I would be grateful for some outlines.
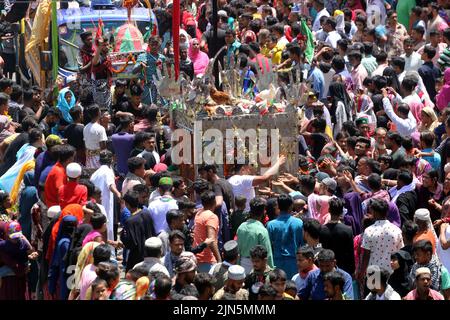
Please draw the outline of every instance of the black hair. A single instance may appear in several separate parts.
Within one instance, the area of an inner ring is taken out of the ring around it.
[[[413,179],[413,176],[409,171],[405,170],[401,170],[397,178],[398,182],[403,182],[404,185],[408,185],[412,183]]]
[[[100,262],[97,266],[96,273],[98,277],[99,278],[105,280],[108,284],[108,286],[110,286],[112,281],[118,278],[119,278],[120,274],[118,267],[114,263],[108,262]]]
[[[425,53],[428,58],[428,59],[432,59],[436,54],[436,49],[430,45],[426,45],[423,52]]]
[[[139,196],[138,192],[132,190],[128,190],[122,198],[125,203],[130,205],[131,208],[138,208],[139,206]]]
[[[332,271],[326,274],[325,275],[323,281],[329,281],[332,285],[334,289],[335,286],[339,286],[339,287],[342,292],[345,284],[345,280],[341,272],[337,271]]]
[[[211,186],[209,182],[207,180],[200,178],[199,178],[194,182],[193,187],[195,191],[198,195],[202,194],[204,192],[209,191],[211,190]]]
[[[385,200],[372,198],[372,199],[369,200],[369,209],[375,212],[382,217],[386,217],[389,209],[389,205],[388,204]]]
[[[286,194],[282,194],[277,197],[278,208],[282,211],[287,212],[292,208],[293,202],[292,197]]]
[[[73,157],[75,153],[75,149],[73,146],[69,145],[56,145],[55,148],[58,154],[58,161],[62,163],[66,162],[67,161],[72,157]]]
[[[31,145],[32,144],[42,139],[42,130],[41,130],[37,128],[34,128],[30,130],[29,135],[28,141]]]
[[[258,295],[260,297],[270,297],[274,299],[277,295],[277,293],[273,287],[269,284],[264,284],[263,286],[259,288]]]
[[[419,230],[418,224],[413,221],[409,220],[407,220],[403,222],[402,228],[402,232],[406,240],[410,241],[414,241],[413,240]]]
[[[264,246],[260,245],[255,245],[250,251],[250,257],[256,259],[266,259],[268,256],[268,252],[266,248]]]
[[[69,113],[73,120],[79,120],[81,117],[82,113],[82,109],[79,105],[75,105],[74,107],[69,110]]]
[[[300,175],[299,181],[302,188],[302,189],[306,189],[311,192],[314,191],[315,186],[316,182],[314,178],[310,175],[302,175],[301,177]]]
[[[305,219],[304,218],[303,231],[308,233],[311,238],[315,239],[319,239],[320,237],[321,230],[321,226],[320,222],[314,219]]]
[[[180,231],[178,230],[172,230],[169,234],[169,242],[172,243],[176,238],[183,240],[183,243],[186,239],[185,235]]]
[[[301,254],[304,257],[308,259],[314,259],[314,251],[312,247],[308,245],[304,245],[304,246],[298,248],[297,253],[297,254]]]
[[[251,200],[250,201],[250,215],[253,217],[260,217],[264,214],[266,206],[266,202],[263,198],[259,197],[256,197]]]
[[[399,103],[397,110],[399,113],[405,116],[409,116],[408,115],[410,111],[409,105],[405,103]]]
[[[413,245],[413,252],[415,252],[419,250],[426,252],[433,253],[433,248],[432,243],[428,240],[417,240]]]
[[[101,149],[99,157],[101,159],[99,160],[101,165],[108,165],[108,166],[112,164],[113,160],[113,154],[111,151],[107,150],[102,150]]]
[[[0,79],[0,91],[5,91],[8,87],[12,87],[13,83],[13,81],[8,78],[5,77],[5,78]]]
[[[270,271],[268,275],[269,281],[271,283],[278,281],[286,281],[287,279],[287,275],[285,271],[279,268],[273,269],[275,270]]]
[[[428,148],[432,148],[435,140],[435,135],[433,132],[427,131],[423,131],[420,135],[420,141],[424,143],[424,145]]]
[[[422,37],[425,33],[425,29],[424,27],[420,25],[417,25],[415,26],[411,29],[418,33],[422,35]]]
[[[338,217],[342,216],[345,202],[341,199],[336,197],[332,197],[329,201],[329,209],[330,215],[334,217]]]
[[[311,124],[314,129],[318,132],[321,133],[325,132],[326,126],[326,120],[321,118],[316,118],[312,120]]]
[[[406,91],[410,92],[414,91],[414,90],[418,83],[417,79],[414,77],[410,77],[406,76],[403,80],[401,84],[401,85]]]
[[[96,265],[97,265],[102,262],[107,262],[110,260],[111,254],[111,250],[108,244],[99,244],[93,251],[93,264]]]
[[[88,118],[92,120],[91,121],[99,117],[100,113],[100,108],[97,104],[93,104],[86,108],[85,113]]]
[[[140,157],[132,157],[127,160],[127,164],[129,172],[133,173],[144,165],[145,165],[146,160]]]
[[[133,96],[138,96],[142,95],[143,91],[143,90],[140,85],[136,84],[130,87],[130,95]]]
[[[402,144],[403,139],[401,135],[397,132],[393,131],[389,131],[387,135],[387,139],[388,138],[393,141],[399,146],[403,145]]]
[[[205,206],[212,206],[214,203],[215,205],[215,193],[212,191],[204,191],[200,196],[202,205]]]
[[[278,207],[278,205],[277,198],[273,197],[268,199],[267,198],[266,207],[266,215],[268,216],[269,220],[272,220],[276,218],[276,210]]]
[[[335,72],[339,72],[344,69],[345,69],[345,62],[344,58],[338,55],[334,57],[331,63],[332,67],[337,71]]]
[[[336,21],[333,17],[329,17],[327,18],[325,23],[330,25],[332,28],[333,29],[337,28],[336,27]]]
[[[373,173],[369,175],[367,179],[369,188],[372,190],[380,190],[382,186],[381,180],[381,176],[377,173]]]
[[[196,288],[200,295],[210,288],[215,284],[216,280],[213,276],[209,274],[204,272],[201,272],[196,274],[194,280],[194,284]]]
[[[169,226],[172,222],[173,221],[182,217],[184,217],[183,216],[182,212],[176,209],[170,209],[166,214],[166,221]]]
[[[178,200],[177,203],[179,210],[190,209],[192,209],[196,206],[194,202],[187,200]]]
[[[19,102],[22,98],[23,92],[22,87],[16,84],[13,84],[12,89],[12,91],[10,95],[10,99],[13,101]]]
[[[393,66],[397,66],[403,73],[405,66],[405,59],[402,57],[393,57],[391,61],[391,63]]]
[[[98,213],[94,212],[91,217],[90,219],[90,223],[95,231],[101,228],[107,221],[106,216],[105,217],[102,213]]]
[[[384,51],[380,51],[376,56],[376,61],[379,65],[382,64],[387,61],[388,56],[386,52]]]

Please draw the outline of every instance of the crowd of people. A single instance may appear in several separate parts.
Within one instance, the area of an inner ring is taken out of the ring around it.
[[[0,80],[0,300],[198,300],[450,300],[450,35],[448,2],[423,0],[316,0],[300,1],[242,0],[220,0],[216,33],[209,1],[187,0],[181,2],[180,50],[180,71],[190,79],[203,76],[216,53],[223,66],[236,64],[244,78],[242,90],[257,92],[257,77],[267,72],[279,72],[279,86],[289,82],[289,74],[310,85],[303,104],[296,105],[298,116],[299,171],[295,174],[285,173],[286,155],[282,155],[262,174],[251,163],[235,164],[233,173],[225,177],[221,166],[207,163],[196,167],[195,181],[190,181],[181,167],[171,163],[171,136],[175,127],[170,118],[169,101],[159,94],[155,77],[166,61],[173,61],[171,49],[163,44],[172,36],[172,2],[151,4],[158,21],[158,35],[149,38],[147,50],[139,56],[133,68],[138,79],[114,79],[110,64],[110,38],[83,31],[79,76],[56,93],[51,88],[23,87],[11,80],[15,71],[8,69]]]

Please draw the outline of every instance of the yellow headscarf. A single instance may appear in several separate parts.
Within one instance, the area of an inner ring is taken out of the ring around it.
[[[25,163],[24,165],[19,172],[19,173],[15,181],[10,194],[10,197],[12,205],[13,205],[17,202],[21,185],[22,182],[25,174],[27,172],[35,169],[35,160],[33,159]]]

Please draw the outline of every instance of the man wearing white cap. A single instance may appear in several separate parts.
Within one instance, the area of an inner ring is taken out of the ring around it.
[[[161,262],[162,250],[162,242],[160,238],[156,237],[151,237],[145,241],[145,256],[144,261],[135,265],[134,268],[143,267],[147,268],[149,273],[152,272],[161,272],[170,277],[169,272]]]
[[[420,240],[427,240],[431,242],[433,247],[433,255],[436,251],[436,244],[437,236],[434,230],[430,215],[430,211],[425,208],[420,208],[415,211],[414,217],[414,221],[418,226],[418,231],[413,240],[414,243]]]
[[[66,169],[66,173],[68,178],[68,182],[64,185],[60,187],[59,191],[59,203],[61,208],[64,209],[67,205],[72,204],[77,204],[84,205],[87,201],[87,187],[78,183],[79,178],[82,173],[82,168],[78,163],[72,162],[67,165]]]
[[[410,292],[408,294],[403,300],[445,300],[441,293],[430,288],[432,283],[431,278],[431,272],[429,268],[423,267],[417,269],[415,274],[415,278],[416,288]]]
[[[249,295],[248,291],[242,288],[246,277],[245,270],[242,266],[238,265],[233,265],[228,268],[228,275],[224,287],[217,291],[215,295],[213,296],[213,300],[223,300],[226,294],[231,295],[237,300],[248,300]]]

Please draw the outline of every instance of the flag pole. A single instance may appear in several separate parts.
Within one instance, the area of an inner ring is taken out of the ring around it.
[[[55,83],[57,78],[59,65],[58,56],[58,47],[59,49],[58,42],[58,35],[57,14],[57,2],[56,0],[52,0],[51,7],[51,25],[52,47],[52,54],[53,58],[52,65],[52,78]]]

